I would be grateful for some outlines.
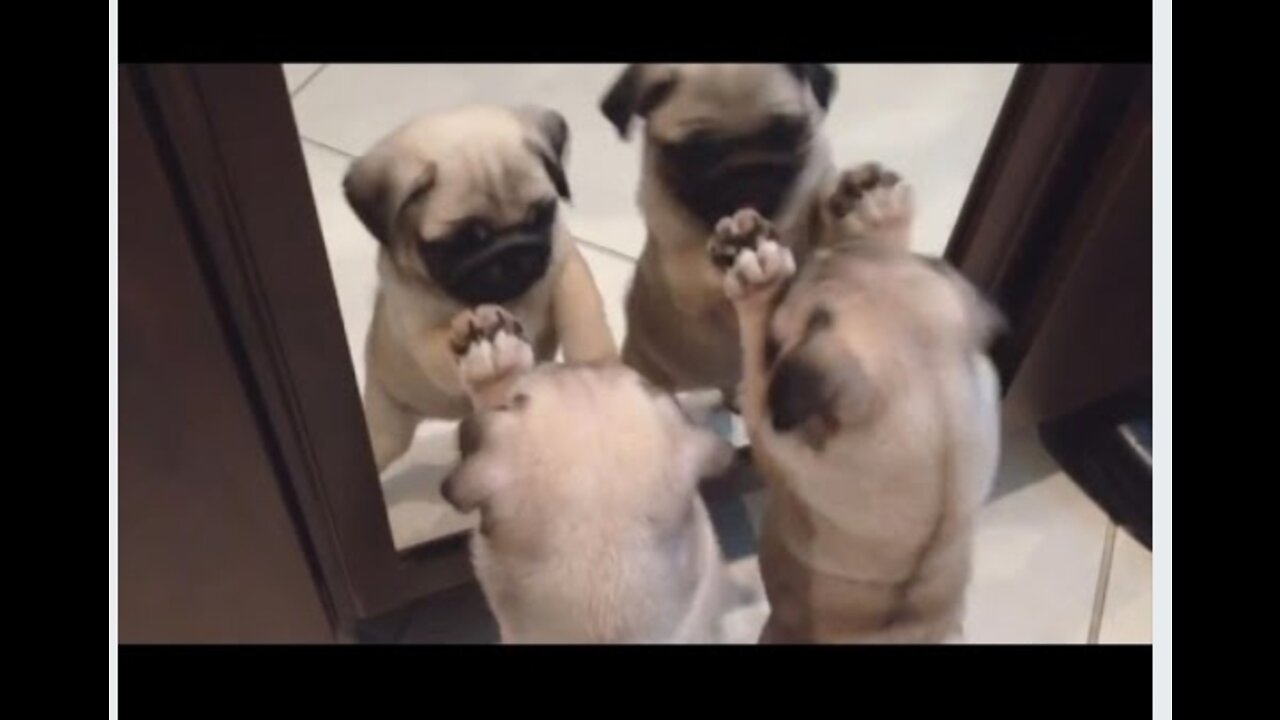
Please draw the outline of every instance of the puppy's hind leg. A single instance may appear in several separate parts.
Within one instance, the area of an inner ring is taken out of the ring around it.
[[[483,305],[458,314],[451,323],[450,343],[458,365],[459,378],[475,409],[479,411],[499,407],[507,402],[511,387],[520,376],[534,365],[533,349],[525,337],[521,323],[503,308],[495,305]]]
[[[421,418],[389,395],[377,382],[367,382],[365,394],[365,416],[376,467],[379,473],[407,451],[412,441],[415,430]]]

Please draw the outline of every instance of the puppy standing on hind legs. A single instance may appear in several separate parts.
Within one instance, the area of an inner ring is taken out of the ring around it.
[[[590,642],[707,643],[721,640],[726,608],[733,600],[716,536],[697,488],[700,479],[720,473],[732,459],[732,447],[712,432],[695,426],[673,399],[618,362],[534,365],[535,358],[518,320],[500,307],[484,306],[457,316],[450,329],[459,375],[476,411],[458,427],[462,462],[442,488],[442,495],[460,512],[479,511],[480,524],[470,543],[478,580],[497,619],[503,642]]]
[[[755,459],[772,490],[761,539],[760,565],[772,611],[761,642],[939,642],[959,638],[969,571],[973,522],[993,479],[998,453],[998,381],[984,350],[999,317],[958,274],[944,265],[909,253],[910,191],[891,174],[869,165],[864,176],[843,189],[848,223],[859,239],[817,251],[798,273],[787,249],[776,242],[770,222],[748,210],[720,222],[707,250],[725,272],[724,287],[739,317],[744,367],[743,413]]]
[[[783,242],[803,261],[812,246],[840,234],[822,207],[840,180],[822,124],[838,88],[835,68],[820,64],[640,64],[628,66],[601,100],[601,111],[625,140],[637,122],[644,121],[641,175],[637,198],[648,233],[626,299],[627,331],[622,350],[622,360],[656,384],[674,390],[718,388],[734,406],[741,367],[735,314],[720,288],[720,276],[704,254],[705,241],[718,219],[740,207],[753,207],[776,224]]]
[[[523,323],[538,358],[551,359],[561,345],[568,360],[603,360],[617,357],[617,349],[605,319],[602,297],[557,207],[571,196],[564,169],[570,130],[561,115],[550,109],[473,106],[417,117],[391,133],[353,163],[344,179],[345,194],[354,212],[380,246],[377,261],[379,285],[366,345],[365,416],[379,473],[409,448],[416,426],[425,418],[460,418],[469,408],[449,348],[450,320],[464,308],[487,304],[500,305]]]

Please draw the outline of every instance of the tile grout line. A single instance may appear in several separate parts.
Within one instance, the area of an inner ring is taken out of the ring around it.
[[[295,90],[290,93],[290,98],[293,99],[297,97],[301,92],[309,86],[312,82],[317,77],[328,67],[328,63],[321,63],[318,68],[305,78]]]
[[[323,150],[336,154],[348,159],[356,159],[357,156],[353,154],[323,142],[302,135],[298,135],[301,141],[312,145]]]
[[[1099,574],[1095,588],[1095,595],[1087,641],[1088,644],[1098,644],[1111,571],[1117,527],[1114,522],[1109,522],[1107,527],[1099,570]]]
[[[633,264],[637,263],[637,259],[626,254],[620,251],[598,243],[580,238],[575,236],[575,240],[579,243],[619,259]]]

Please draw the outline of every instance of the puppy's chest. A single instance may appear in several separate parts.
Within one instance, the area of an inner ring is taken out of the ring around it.
[[[860,580],[895,582],[907,577],[921,550],[945,514],[944,481],[932,467],[883,467],[839,453],[826,455],[784,445],[789,441],[776,439],[761,448],[771,456],[767,466],[776,499],[770,508],[769,528],[801,561],[825,572]]]

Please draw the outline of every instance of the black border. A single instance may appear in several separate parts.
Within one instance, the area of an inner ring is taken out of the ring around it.
[[[647,704],[676,715],[710,698],[720,710],[743,703],[757,715],[780,712],[790,716],[803,708],[820,706],[849,717],[883,707],[898,716],[919,717],[930,708],[955,716],[981,715],[1107,717],[1152,715],[1152,646],[959,646],[753,647],[714,646],[589,648],[585,647],[422,646],[240,647],[121,647],[119,655],[121,712],[173,712],[172,698],[198,699],[201,707],[221,704],[243,711],[277,698],[296,712],[309,705],[337,712],[336,696],[354,697],[360,710],[398,706],[413,713],[443,712],[491,715],[495,704],[510,701],[526,712],[540,706],[561,710],[580,708],[611,715],[644,712]]]
[[[773,3],[710,7],[654,3],[561,5],[330,3],[301,4],[224,2],[178,12],[172,3],[131,0],[120,4],[120,62],[618,62],[653,61],[998,62],[1152,62],[1153,4],[1126,0],[1061,3],[995,2],[981,3],[807,4],[802,6]]]

